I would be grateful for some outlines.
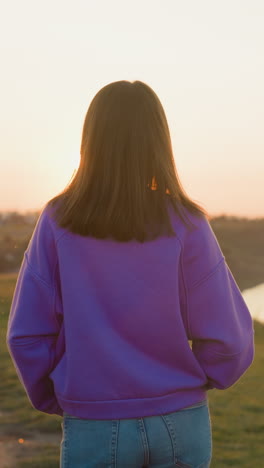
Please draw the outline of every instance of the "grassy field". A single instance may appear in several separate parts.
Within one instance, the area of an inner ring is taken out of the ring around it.
[[[12,363],[5,345],[6,327],[11,301],[16,279],[16,274],[0,275],[0,311],[1,323],[0,334],[1,349],[0,372],[1,377],[0,384],[0,452],[1,468],[58,468],[61,433],[61,418],[56,416],[49,416],[34,410],[31,406],[17,377]],[[263,436],[264,432],[263,396],[264,392],[263,378],[264,358],[264,326],[255,322],[255,361],[244,376],[232,387],[224,391],[212,390],[208,392],[213,434],[213,455],[212,468],[237,467],[243,467],[250,468],[263,466],[264,454]]]

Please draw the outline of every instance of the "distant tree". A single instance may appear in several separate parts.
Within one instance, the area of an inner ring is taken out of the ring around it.
[[[22,216],[22,214],[15,211],[11,211],[13,212],[10,212],[8,218],[8,222],[14,224],[27,224],[23,214]]]

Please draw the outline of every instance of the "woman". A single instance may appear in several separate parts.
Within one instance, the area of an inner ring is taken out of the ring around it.
[[[7,343],[20,379],[34,408],[45,413],[61,415],[63,432],[60,466],[76,468],[87,467],[209,467],[212,456],[212,441],[208,394],[209,389],[225,389],[233,385],[251,365],[254,355],[254,331],[251,316],[210,225],[206,211],[188,197],[181,185],[175,168],[169,129],[163,108],[155,92],[142,81],[116,81],[102,88],[93,98],[84,121],[78,170],[70,184],[44,206],[24,255],[11,306],[7,337]]]

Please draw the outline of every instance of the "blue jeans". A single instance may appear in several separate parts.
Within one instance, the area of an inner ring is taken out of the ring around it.
[[[207,399],[177,411],[161,415],[138,418],[109,420],[79,419],[64,412],[62,426],[63,435],[60,450],[60,468],[88,468],[92,467],[103,468],[139,468],[143,467],[168,468],[176,467],[187,468],[209,468],[212,455],[212,443],[211,422],[208,401]]]

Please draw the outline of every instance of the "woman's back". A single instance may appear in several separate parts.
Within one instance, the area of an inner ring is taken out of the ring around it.
[[[53,220],[49,209],[45,208],[42,212],[24,257],[10,316],[8,343],[13,355],[23,367],[25,380],[30,382],[28,393],[34,406],[43,411],[60,414],[64,411],[76,417],[100,419],[150,416],[178,410],[203,400],[209,388],[228,388],[243,374],[253,360],[253,334],[252,319],[208,221],[188,214],[194,228],[189,231],[171,209],[170,214],[177,237],[162,236],[153,241],[142,243],[132,241],[125,243],[80,236],[59,228]],[[26,365],[29,340],[25,339],[23,329],[30,330],[32,335],[37,334],[41,325],[41,342],[31,343],[30,351],[34,356],[34,345],[39,356],[39,372],[48,373],[53,385],[48,393],[45,380],[33,382],[31,367]],[[25,309],[22,322],[20,318],[20,308]],[[27,295],[19,296],[26,287]]]
[[[234,384],[251,364],[254,354],[254,331],[251,316],[208,221],[205,210],[188,197],[181,185],[175,165],[168,123],[160,100],[151,88],[141,81],[130,82],[122,80],[103,87],[92,100],[85,117],[82,135],[80,165],[70,185],[44,207],[24,255],[11,306],[7,336],[9,350],[32,405],[40,411],[63,416],[63,438],[60,467],[69,466],[75,468],[111,466],[125,467],[140,466],[202,468],[209,466],[211,455],[211,435],[206,391],[215,388],[224,389]]]

